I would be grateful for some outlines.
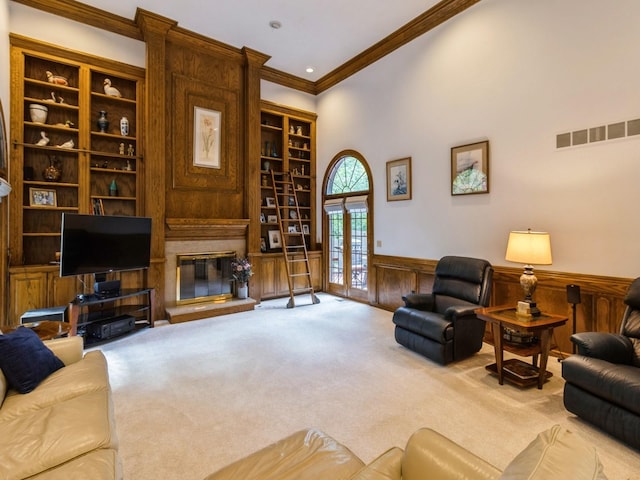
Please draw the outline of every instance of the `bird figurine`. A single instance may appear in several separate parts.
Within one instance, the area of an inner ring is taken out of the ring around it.
[[[43,102],[57,103],[58,100],[57,100],[55,92],[51,92],[51,97],[49,98],[42,99]]]
[[[50,140],[46,135],[46,133],[45,131],[41,131],[40,133],[41,137],[36,144],[38,146],[47,146]]]
[[[75,143],[74,143],[73,139],[70,140],[62,144],[57,146],[59,148],[65,148],[70,149],[74,148]]]
[[[111,81],[109,78],[105,78],[104,83],[104,90],[106,95],[116,97],[120,97],[122,96],[119,90],[111,85]]]
[[[68,86],[68,82],[66,78],[62,76],[56,75],[55,75],[50,71],[46,71],[46,74],[48,82],[54,84],[59,85]]]

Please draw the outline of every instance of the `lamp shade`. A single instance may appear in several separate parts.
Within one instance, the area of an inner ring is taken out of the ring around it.
[[[536,232],[529,230],[527,231],[514,231],[510,232],[505,259],[511,262],[532,265],[548,265],[552,264],[552,258],[550,240],[550,235],[546,232]]]

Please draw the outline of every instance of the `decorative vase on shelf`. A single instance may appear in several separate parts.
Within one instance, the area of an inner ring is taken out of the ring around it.
[[[45,168],[43,172],[43,176],[44,180],[51,182],[56,182],[60,180],[62,174],[61,170],[58,165],[59,163],[55,156],[50,158],[50,162],[49,166]]]
[[[112,180],[112,181],[109,187],[109,195],[112,196],[118,196],[118,188],[115,180]]]
[[[120,132],[122,136],[128,136],[129,134],[129,122],[127,117],[123,116],[120,121]]]
[[[109,127],[109,122],[107,118],[107,112],[105,111],[100,111],[99,113],[99,117],[97,121],[97,125],[100,132],[102,133],[106,133]]]
[[[47,119],[48,113],[48,109],[46,106],[39,104],[30,104],[29,107],[30,117],[33,123],[45,124]]]
[[[240,299],[244,299],[248,298],[248,287],[247,283],[238,283],[237,286],[237,297]]]

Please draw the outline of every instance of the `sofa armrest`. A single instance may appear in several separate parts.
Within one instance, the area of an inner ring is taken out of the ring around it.
[[[431,429],[424,428],[419,430],[412,435],[408,442],[402,462],[402,480],[423,480],[427,471],[429,478],[436,478],[440,480],[457,480],[463,478],[472,478],[478,480],[493,480],[498,479],[501,473],[498,469],[479,457],[447,438]]]
[[[570,337],[572,342],[577,346],[577,350],[580,355],[596,358],[618,364],[631,364],[633,360],[634,350],[630,340],[625,336],[618,334],[599,332],[582,332],[574,334]]]
[[[83,358],[83,338],[80,336],[72,336],[49,340],[44,341],[44,344],[66,365],[78,362]]]
[[[417,294],[414,293],[403,296],[402,299],[405,303],[405,307],[412,308],[423,311],[433,311],[434,302],[434,298],[432,294]]]
[[[393,447],[382,454],[351,477],[350,480],[402,480],[401,464],[402,465],[403,450],[397,447]]]

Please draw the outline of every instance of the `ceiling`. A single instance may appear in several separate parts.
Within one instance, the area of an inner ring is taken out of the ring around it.
[[[395,2],[383,0],[218,0],[207,2],[200,0],[111,0],[106,3],[102,0],[82,0],[83,3],[129,19],[134,19],[137,7],[176,21],[183,28],[238,48],[247,47],[272,57],[264,65],[308,81],[316,81],[397,30],[435,5],[440,0],[402,0]],[[271,21],[280,21],[281,28],[275,29],[270,26]],[[306,72],[307,67],[314,67],[313,73]]]

